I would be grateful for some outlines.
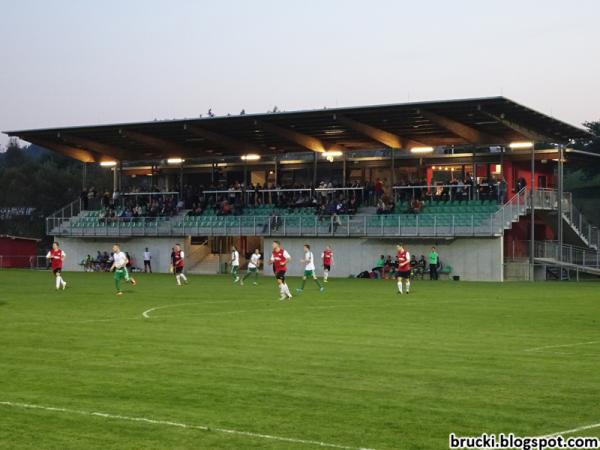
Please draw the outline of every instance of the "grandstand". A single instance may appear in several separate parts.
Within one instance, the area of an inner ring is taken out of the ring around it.
[[[93,202],[84,206],[79,198],[47,218],[47,233],[60,238],[73,270],[84,256],[105,248],[114,240],[125,241],[130,252],[139,259],[144,247],[152,248],[157,270],[167,271],[172,244],[180,240],[191,257],[191,272],[212,273],[225,270],[226,251],[235,242],[243,255],[272,238],[282,238],[291,254],[298,254],[307,239],[317,248],[333,245],[340,264],[331,276],[351,276],[371,267],[379,254],[390,254],[394,244],[402,239],[415,255],[425,254],[435,244],[452,275],[468,280],[542,279],[598,271],[600,232],[578,210],[570,195],[562,190],[563,164],[584,164],[592,155],[569,148],[571,140],[591,138],[586,132],[502,97],[488,98],[400,104],[137,123],[14,131],[7,133],[89,164],[99,164],[114,172],[114,192],[109,203]]]

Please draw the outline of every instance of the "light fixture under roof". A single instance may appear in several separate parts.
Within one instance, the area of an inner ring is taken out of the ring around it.
[[[428,153],[432,153],[434,150],[434,148],[432,147],[414,147],[410,149],[411,153],[420,154]]]
[[[167,161],[168,164],[173,165],[177,164],[181,164],[186,161],[185,160],[179,157],[175,157],[171,158],[168,158]]]
[[[530,141],[523,141],[521,142],[513,142],[509,144],[509,148],[512,149],[529,149],[533,147],[534,143]]]
[[[326,151],[322,152],[322,155],[327,158],[332,157],[332,158],[342,156],[343,154],[343,152],[338,150],[333,150],[331,151]]]
[[[105,167],[113,167],[117,165],[117,162],[115,161],[101,161],[100,164],[100,166]]]
[[[256,161],[261,159],[261,156],[257,154],[247,154],[241,156],[241,159],[245,161]]]

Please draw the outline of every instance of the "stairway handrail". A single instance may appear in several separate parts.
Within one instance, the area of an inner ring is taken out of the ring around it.
[[[517,212],[518,212],[522,206],[527,206],[527,202],[529,201],[529,196],[525,194],[527,194],[527,187],[524,187],[516,193],[507,201],[494,213],[492,217],[492,221],[495,225],[497,221],[501,221],[500,222],[497,227],[501,233],[504,230],[506,222],[507,215],[506,211],[510,208],[514,207],[516,202]],[[511,214],[507,217],[513,217],[514,215],[511,208]]]

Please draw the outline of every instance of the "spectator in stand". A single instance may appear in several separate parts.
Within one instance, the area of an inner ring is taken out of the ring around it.
[[[413,214],[418,214],[422,212],[423,206],[421,202],[421,201],[416,198],[413,198],[411,202],[410,206],[407,212]]]
[[[502,204],[505,200],[507,189],[507,184],[505,178],[504,179],[503,175],[498,183],[498,203]]]
[[[380,199],[382,196],[384,192],[383,183],[381,179],[379,178],[377,178],[374,187],[374,191],[375,197],[376,199]]]
[[[80,194],[81,206],[82,210],[88,210],[89,204],[89,199],[88,195],[89,195],[88,191],[85,187]]]
[[[376,213],[379,214],[386,214],[386,205],[383,199],[379,198],[377,201],[376,209]]]
[[[351,197],[350,202],[349,201],[347,210],[348,214],[353,215],[357,213],[358,209],[358,205],[356,197]]]

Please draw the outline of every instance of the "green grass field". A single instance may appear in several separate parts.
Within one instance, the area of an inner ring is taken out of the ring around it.
[[[138,275],[138,287],[127,286],[124,297],[115,297],[111,274],[65,273],[70,288],[56,293],[50,272],[0,271],[0,449],[316,449],[321,441],[326,448],[446,449],[450,431],[463,435],[506,432],[538,436],[600,422],[600,285],[592,283],[507,284],[415,281],[411,295],[398,296],[392,281],[332,279],[322,295],[313,284],[291,302],[280,302],[273,278],[261,278],[259,287],[233,285],[229,277],[190,276],[190,285],[178,288],[172,275]],[[600,426],[578,434],[600,436]],[[292,279],[288,282],[294,292],[300,280]]]

